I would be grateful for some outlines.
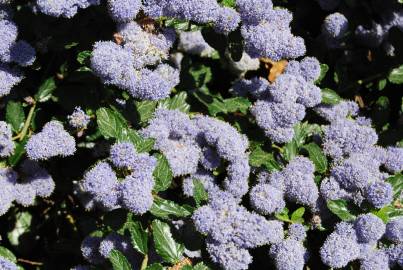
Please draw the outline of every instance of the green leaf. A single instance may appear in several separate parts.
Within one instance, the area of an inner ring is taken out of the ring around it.
[[[77,55],[77,60],[80,64],[84,65],[87,60],[87,59],[91,57],[92,51],[86,50],[81,52]]]
[[[164,270],[165,268],[159,263],[155,263],[151,265],[150,265],[145,269],[147,270]]]
[[[298,152],[298,145],[295,139],[293,139],[293,140],[289,142],[283,147],[283,151],[282,155],[283,157],[286,161],[290,161],[295,157],[297,156]]]
[[[194,185],[193,192],[193,196],[197,206],[200,206],[203,201],[207,201],[208,199],[208,194],[205,189],[201,181],[196,179],[193,179],[193,187]]]
[[[320,76],[319,77],[315,82],[315,84],[320,84],[325,77],[329,69],[329,66],[325,64],[321,64],[320,66],[321,68]]]
[[[32,219],[32,215],[28,212],[19,212],[21,213],[17,213],[15,218],[16,220],[14,227],[14,229],[7,234],[8,238],[10,242],[13,246],[18,246],[19,244],[19,237],[30,230],[31,223]]]
[[[386,180],[388,182],[392,185],[393,189],[393,196],[395,200],[399,198],[403,191],[403,175],[400,173],[390,177]]]
[[[389,219],[390,219],[390,215],[393,211],[394,207],[390,205],[388,205],[382,208],[377,211],[372,211],[372,213],[380,218],[385,224],[388,223]]]
[[[327,171],[328,163],[327,159],[321,148],[321,147],[314,143],[310,143],[302,147],[308,152],[310,160],[315,164],[316,171],[320,173],[324,173]]]
[[[142,124],[148,122],[153,116],[155,109],[157,105],[157,101],[136,101],[135,104],[139,118],[139,122]]]
[[[246,114],[248,110],[251,105],[251,103],[248,99],[241,97],[234,97],[236,98],[222,99],[214,98],[212,104],[211,102],[208,106],[208,110],[210,115],[215,116],[219,113],[225,113],[225,114],[239,111],[245,114]]]
[[[206,266],[203,262],[201,262],[199,263],[194,266],[193,265],[193,270],[210,270],[210,268]]]
[[[143,229],[141,223],[139,222],[130,222],[126,224],[126,227],[129,231],[131,237],[131,241],[134,248],[141,253],[145,255],[148,253],[148,236],[147,231]]]
[[[157,159],[157,165],[153,173],[154,179],[155,179],[155,183],[154,190],[158,192],[163,191],[169,188],[172,182],[173,176],[173,175],[168,162],[168,161],[163,154],[158,153],[154,155]]]
[[[18,163],[24,155],[25,153],[25,146],[28,140],[28,139],[26,136],[25,139],[21,142],[14,142],[16,146],[15,147],[13,155],[8,158],[8,162],[11,167],[12,167],[18,164]]]
[[[35,95],[35,100],[38,102],[42,103],[47,101],[51,98],[52,94],[56,89],[57,87],[55,81],[53,77],[49,77],[39,88],[38,91]]]
[[[115,249],[111,251],[109,255],[109,259],[112,265],[113,269],[114,270],[132,270],[131,266],[129,262],[125,256],[119,251]]]
[[[127,124],[123,117],[117,112],[111,109],[105,108],[101,108],[96,111],[97,121],[98,126],[101,133],[106,139],[113,138],[117,139],[122,138],[127,135]]]
[[[21,102],[9,101],[6,108],[6,121],[11,125],[12,129],[15,133],[17,133],[23,128],[25,120],[25,115],[22,104]]]
[[[236,0],[221,0],[220,3],[222,5],[228,7],[232,7],[233,9],[236,5]]]
[[[355,217],[350,211],[348,208],[348,202],[344,200],[340,199],[338,200],[330,200],[327,202],[327,206],[330,211],[344,221],[350,221],[355,219]]]
[[[282,221],[292,223],[292,222],[288,215],[289,211],[288,208],[285,207],[280,213],[276,213],[275,216],[277,219]]]
[[[377,87],[379,91],[383,90],[386,86],[387,84],[387,80],[385,79],[381,79],[383,80],[379,80],[377,84]]]
[[[324,88],[323,90],[322,88],[322,102],[323,104],[334,105],[339,103],[343,100],[342,99],[334,90],[328,88]]]
[[[291,221],[294,223],[303,223],[304,221],[303,216],[305,212],[305,208],[303,207],[301,207],[299,208],[292,213],[291,217]]]
[[[391,83],[396,84],[403,84],[403,65],[400,66],[392,70],[389,74],[388,79]]]
[[[14,263],[17,263],[17,259],[16,257],[11,251],[4,247],[0,246],[0,257],[2,257]]]
[[[162,257],[164,261],[169,263],[174,264],[178,263],[181,259],[184,251],[184,245],[178,243],[174,240],[170,231],[169,225],[165,223],[155,219],[152,223],[153,236],[156,252]]]
[[[153,138],[144,138],[140,135],[135,130],[131,129],[122,129],[122,131],[118,140],[122,142],[127,141],[131,142],[135,145],[137,152],[142,153],[151,151],[153,148],[155,141]]]
[[[211,81],[212,77],[212,73],[211,68],[203,65],[191,65],[189,68],[189,72],[193,79],[195,83],[195,87],[198,88],[200,88],[207,84],[207,83]]]
[[[186,101],[187,97],[188,97],[186,92],[184,91],[177,94],[173,97],[162,100],[158,103],[158,108],[162,108],[172,110],[178,110],[187,113],[190,111],[190,106]]]
[[[251,153],[249,157],[249,164],[254,167],[263,167],[270,171],[276,171],[281,169],[281,167],[277,162],[274,157],[272,153],[265,152],[265,151],[261,149],[261,147],[257,146]]]
[[[154,202],[150,210],[151,214],[152,214],[157,217],[165,219],[169,219],[170,216],[181,217],[186,217],[191,215],[193,211],[193,208],[187,205],[182,206],[172,201],[166,200],[158,197],[154,197]]]

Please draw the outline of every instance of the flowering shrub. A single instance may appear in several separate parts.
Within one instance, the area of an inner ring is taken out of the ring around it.
[[[403,1],[399,0],[352,1],[348,0],[54,0],[0,0],[0,270],[35,269],[88,270],[92,269],[149,270],[340,269],[384,270],[403,268]]]

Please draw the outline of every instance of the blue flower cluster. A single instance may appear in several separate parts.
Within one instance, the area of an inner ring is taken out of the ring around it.
[[[11,126],[7,123],[3,121],[0,121],[0,157],[4,158],[9,156],[13,154],[14,153],[15,145],[12,139],[12,133]]]
[[[364,214],[359,216],[353,223],[341,222],[336,225],[334,232],[328,236],[320,250],[321,259],[328,266],[334,268],[339,268],[344,267],[350,262],[358,259],[361,265],[360,269],[371,270],[389,269],[397,265],[403,266],[402,262],[403,248],[402,244],[403,234],[401,234],[402,222],[402,218],[393,219],[385,225],[380,218],[372,214]],[[385,247],[378,244],[378,242],[383,236],[394,242],[391,246]],[[387,227],[399,230],[400,225],[400,237],[395,238],[385,231]]]
[[[82,107],[76,107],[72,114],[68,116],[69,125],[74,128],[79,129],[85,129],[89,123],[90,121],[90,116],[87,115],[81,108]]]
[[[36,5],[39,11],[47,15],[57,17],[62,17],[69,18],[73,17],[77,13],[79,9],[83,9],[87,8],[92,5],[99,5],[101,1],[97,0],[37,0]]]
[[[223,183],[223,188],[232,194],[236,197],[241,197],[248,192],[248,179],[250,171],[247,152],[248,144],[247,138],[227,123],[210,117],[198,115],[191,119],[186,114],[176,110],[172,110],[158,109],[155,114],[148,127],[144,128],[141,132],[145,137],[156,139],[154,149],[162,152],[166,157],[173,172],[174,176],[180,176],[191,175],[184,182],[184,189],[191,192],[193,184],[192,179],[197,178],[199,174],[207,174],[200,179],[205,187],[209,189],[219,189],[214,183],[214,176],[208,176],[210,171],[217,169],[221,165],[221,160],[225,160],[228,164],[227,169],[227,176]]]
[[[216,0],[163,0],[159,1],[153,0],[144,0],[144,12],[152,18],[167,17],[175,18],[183,20],[191,21],[202,24],[209,23],[213,23],[216,31],[225,34],[235,30],[238,26],[240,22],[240,16],[234,9],[220,6]]]
[[[114,85],[129,92],[135,98],[150,100],[156,100],[165,98],[169,96],[170,92],[179,82],[179,74],[178,70],[161,61],[168,59],[168,53],[176,38],[175,32],[171,29],[166,29],[158,34],[150,33],[142,29],[138,23],[134,22],[120,24],[118,27],[118,36],[122,39],[119,44],[109,41],[100,41],[95,43],[91,59],[91,67],[95,74],[100,77],[103,82],[108,85]],[[152,65],[156,68],[151,69]]]
[[[317,105],[321,102],[321,89],[314,85],[314,81],[318,79],[320,75],[320,65],[317,59],[311,57],[307,57],[299,61],[290,61],[284,74],[280,75],[272,85],[263,79],[255,79],[248,83],[246,89],[251,89],[253,95],[258,96],[259,100],[252,107],[251,112],[255,117],[258,125],[264,130],[266,135],[274,142],[283,143],[291,141],[294,135],[294,126],[305,118],[305,109],[313,107]]]
[[[27,66],[32,65],[35,60],[36,54],[34,48],[25,41],[23,40],[17,40],[18,36],[18,29],[16,24],[12,20],[12,14],[8,11],[6,3],[0,3],[0,70],[0,97],[8,95],[14,86],[21,82],[23,75],[21,70],[18,66],[26,67]]]
[[[262,216],[250,212],[244,207],[239,205],[239,201],[230,194],[222,191],[209,192],[209,204],[198,208],[194,213],[192,218],[197,230],[202,233],[208,235],[207,242],[207,251],[209,252],[211,259],[225,269],[239,270],[248,269],[248,265],[252,262],[252,258],[249,253],[248,249],[272,243],[282,242],[283,236],[283,223],[275,220],[267,220]]]
[[[332,14],[331,14],[326,17],[322,25],[322,34],[326,43],[329,48],[336,48],[340,47],[342,41],[348,30],[349,25],[348,23],[348,19],[342,14],[337,12]]]
[[[352,102],[342,102],[336,105],[321,105],[316,108],[316,111],[327,120],[330,121],[330,125],[326,126],[324,130],[323,145],[324,152],[334,159],[334,163],[331,169],[330,177],[322,180],[320,189],[322,197],[326,200],[345,199],[354,201],[357,205],[361,205],[364,201],[368,202],[376,208],[380,208],[392,202],[393,198],[393,192],[391,184],[384,181],[389,177],[389,173],[381,172],[380,167],[382,166],[391,173],[395,173],[403,170],[403,148],[393,147],[384,148],[374,145],[377,143],[378,137],[375,130],[368,126],[366,119],[358,116],[358,106]]]
[[[45,160],[56,156],[60,156],[64,157],[73,155],[76,150],[76,146],[75,139],[68,132],[64,130],[62,123],[57,121],[51,121],[45,124],[41,132],[33,135],[28,141],[25,147],[28,157],[33,160]]]
[[[250,190],[250,201],[253,208],[257,211],[263,214],[271,214],[281,212],[285,206],[285,199],[301,205],[307,206],[311,208],[315,208],[319,195],[318,189],[314,180],[314,164],[308,159],[304,157],[295,157],[282,171],[269,174],[264,172],[259,175],[259,183]]]
[[[17,270],[18,268],[16,264],[2,257],[0,257],[0,269],[7,270]]]
[[[81,245],[81,252],[85,260],[92,264],[98,265],[106,261],[108,258],[112,250],[117,250],[123,253],[127,258],[131,264],[134,270],[140,267],[141,260],[136,255],[136,253],[130,240],[126,237],[116,233],[112,232],[104,237],[92,236],[87,236],[83,241]]]
[[[157,160],[147,154],[138,153],[132,144],[127,142],[115,143],[111,148],[110,153],[110,159],[112,163],[117,169],[126,170],[129,174],[122,179],[118,178],[112,166],[107,161],[103,161],[97,164],[86,173],[81,184],[82,193],[83,192],[90,196],[89,200],[93,202],[88,205],[93,206],[99,206],[105,209],[110,210],[123,207],[136,214],[143,214],[149,210],[153,203],[153,197],[152,192],[154,185],[153,172],[157,164]]]
[[[1,187],[0,196],[0,216],[6,213],[9,209],[14,201],[24,206],[30,206],[34,204],[37,196],[44,198],[48,197],[53,193],[55,186],[53,179],[45,169],[39,166],[39,164],[30,160],[26,160],[21,166],[21,171],[20,175],[11,168],[0,168],[0,183]]]
[[[304,55],[306,51],[304,40],[300,37],[295,36],[291,33],[290,24],[293,18],[292,13],[285,9],[274,9],[271,0],[237,0],[237,5],[242,21],[242,35],[245,41],[245,50],[252,58],[266,57],[276,61],[283,59],[294,59]]]

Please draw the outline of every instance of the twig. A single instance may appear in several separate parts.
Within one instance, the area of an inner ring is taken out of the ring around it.
[[[18,258],[17,261],[28,264],[37,266],[41,266],[44,264],[41,262],[37,262],[29,260]]]
[[[145,270],[147,268],[148,260],[148,256],[146,253],[142,262],[140,270]]]
[[[21,132],[18,136],[19,136],[20,141],[24,141],[23,140],[25,137],[31,124],[32,119],[35,111],[36,105],[36,103],[34,103],[32,107],[31,107],[27,118],[24,124],[23,128]]]

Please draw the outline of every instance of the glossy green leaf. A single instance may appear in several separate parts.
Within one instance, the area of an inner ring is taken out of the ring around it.
[[[348,208],[348,202],[344,200],[340,199],[338,200],[331,200],[327,202],[327,206],[330,211],[344,221],[350,221],[355,219],[355,215],[352,214]]]
[[[269,153],[263,150],[262,149],[262,148],[258,146],[252,151],[249,157],[249,164],[254,167],[263,167],[270,171],[274,171],[282,169],[281,168],[281,167],[275,159],[272,153]]]
[[[135,104],[136,108],[139,118],[140,123],[142,123],[142,124],[147,122],[152,118],[157,105],[157,101],[136,101]]]
[[[188,113],[190,109],[190,105],[186,102],[187,97],[187,93],[184,91],[177,94],[173,97],[162,100],[158,103],[158,108],[162,108],[172,110],[178,110],[183,112]]]
[[[15,246],[19,245],[20,241],[19,237],[30,230],[30,228],[32,220],[32,215],[28,212],[19,212],[18,214],[17,212],[15,219],[16,221],[13,230],[8,233],[7,235],[10,242],[13,246]]]
[[[393,176],[389,177],[386,181],[390,183],[392,185],[393,189],[394,199],[398,199],[401,195],[403,191],[403,175],[399,173]]]
[[[48,101],[51,97],[53,92],[55,91],[57,87],[55,81],[56,80],[52,77],[50,77],[44,82],[42,84],[39,88],[38,91],[35,96],[35,100],[40,103]]]
[[[23,128],[25,120],[25,115],[22,104],[21,102],[10,101],[7,103],[6,112],[6,121],[11,125],[12,129],[15,133],[17,133]]]
[[[399,66],[400,67],[395,68],[389,73],[388,78],[389,81],[394,84],[403,84],[403,65]]]
[[[158,153],[154,155],[157,159],[157,165],[153,173],[154,179],[155,179],[155,183],[154,190],[158,192],[163,191],[169,188],[172,182],[173,176],[172,172],[167,159],[166,159],[164,155]]]
[[[315,84],[320,84],[325,77],[329,69],[329,66],[325,64],[321,64],[320,66],[321,68],[320,76],[319,77],[315,82]]]
[[[197,206],[200,206],[203,201],[207,201],[208,199],[208,194],[205,189],[203,185],[200,180],[194,179],[193,180],[193,187],[194,185],[193,192],[193,196]]]
[[[7,259],[7,260],[12,262],[15,263],[17,262],[17,259],[15,255],[8,249],[4,247],[0,246],[0,257]]]
[[[328,88],[324,88],[323,90],[322,88],[322,103],[325,104],[330,105],[334,105],[339,103],[343,100],[342,99],[334,90]]]
[[[87,50],[85,51],[80,52],[77,56],[77,61],[81,64],[85,64],[86,61],[91,57],[92,51]]]
[[[303,216],[305,212],[305,208],[304,207],[300,207],[291,214],[291,221],[294,223],[303,223],[304,221]]]
[[[328,163],[327,159],[321,148],[321,147],[314,143],[310,143],[302,147],[308,152],[310,160],[314,163],[316,171],[320,173],[323,173],[327,171]]]
[[[162,257],[165,262],[169,263],[174,264],[178,263],[181,259],[184,251],[184,245],[176,242],[172,236],[169,225],[165,223],[155,219],[152,223],[153,236],[155,248],[158,254]]]
[[[159,263],[155,263],[150,265],[145,269],[148,270],[164,270],[165,268]]]
[[[182,206],[172,201],[171,201],[156,197],[155,199],[154,197],[154,202],[150,210],[151,214],[152,214],[157,217],[165,219],[169,219],[171,217],[169,216],[180,217],[186,217],[191,215],[193,211],[192,207],[186,205]]]
[[[148,253],[148,235],[147,231],[143,229],[141,223],[132,221],[132,222],[127,223],[125,226],[128,230],[130,234],[133,247],[138,251],[144,255]]]
[[[114,270],[132,270],[131,266],[129,262],[125,256],[119,251],[115,249],[111,251],[109,255],[109,259],[112,265],[113,269]]]
[[[96,111],[97,121],[98,126],[101,133],[106,139],[112,138],[116,138],[116,139],[120,138],[125,135],[124,132],[127,128],[127,124],[125,120],[115,111],[111,109],[107,108],[101,108]]]

